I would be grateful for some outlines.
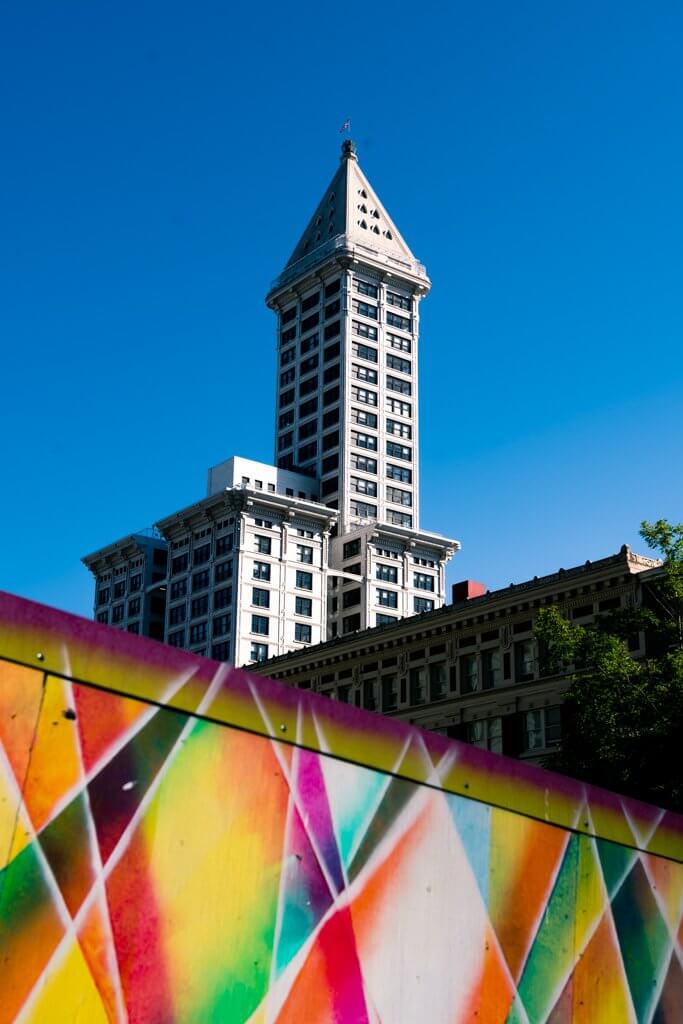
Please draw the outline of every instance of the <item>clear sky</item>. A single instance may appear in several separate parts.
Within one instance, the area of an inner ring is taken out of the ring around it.
[[[93,588],[80,556],[203,497],[206,467],[236,453],[272,462],[275,341],[273,316],[263,304],[269,282],[282,268],[337,166],[341,123],[350,116],[362,166],[417,257],[427,264],[434,288],[421,309],[422,526],[462,540],[449,579],[477,578],[493,588],[613,553],[625,541],[642,550],[636,531],[641,518],[683,519],[683,7],[678,3],[591,2],[296,4],[27,2],[5,7],[1,29],[0,412],[2,419],[2,588],[89,615]]]

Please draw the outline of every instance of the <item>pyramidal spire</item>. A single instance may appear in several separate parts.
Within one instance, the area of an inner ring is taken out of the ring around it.
[[[332,241],[337,239],[340,246],[352,248],[357,245],[398,259],[400,263],[416,263],[415,258],[360,167],[358,161],[356,145],[350,138],[342,143],[340,165],[286,265],[285,271],[323,247],[319,255],[324,256]]]

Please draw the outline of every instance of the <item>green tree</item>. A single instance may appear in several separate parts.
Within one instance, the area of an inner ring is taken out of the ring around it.
[[[570,672],[570,684],[563,709],[563,748],[546,760],[546,766],[572,776],[673,810],[683,810],[683,523],[673,526],[663,519],[654,523],[642,522],[640,533],[648,545],[662,555],[662,571],[657,580],[647,584],[646,608],[626,609],[602,617],[593,629],[571,625],[556,608],[541,609],[534,628],[542,650],[542,666],[546,672]],[[648,657],[636,662],[627,648],[630,635],[644,629],[648,638]]]

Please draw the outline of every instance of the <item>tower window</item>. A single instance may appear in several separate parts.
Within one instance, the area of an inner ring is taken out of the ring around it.
[[[352,342],[352,351],[354,356],[367,360],[367,361],[377,363],[378,357],[377,350],[369,346],[356,342]]]
[[[387,374],[386,382],[386,386],[388,390],[405,395],[410,396],[412,391],[411,383]]]
[[[376,299],[378,295],[378,290],[377,286],[362,280],[356,280],[355,285],[358,292],[363,295],[369,296]]]
[[[314,419],[300,426],[298,434],[299,440],[300,442],[307,438],[315,435],[317,431],[317,421]]]
[[[318,399],[317,396],[300,405],[299,410],[299,415],[302,419],[318,411]]]
[[[386,336],[387,344],[391,349],[402,351],[409,353],[411,352],[411,343],[410,339],[400,337],[388,332]]]
[[[387,291],[386,296],[387,303],[407,311],[412,311],[412,300],[407,297],[391,291]]]
[[[376,518],[377,514],[377,509],[376,505],[358,501],[351,501],[350,506],[351,514],[363,518]]]
[[[366,456],[360,455],[356,453],[351,453],[351,467],[360,471],[375,474],[377,473],[377,460]]]
[[[359,300],[353,300],[353,308],[356,313],[374,320],[378,320],[378,311],[376,306]]]
[[[351,431],[351,443],[357,447],[372,451],[378,451],[378,443],[376,437],[368,434],[356,431]]]
[[[301,304],[301,309],[302,313],[306,312],[316,306],[320,300],[320,292],[316,292],[303,300]],[[306,329],[302,323],[302,330]]]
[[[377,494],[377,483],[363,478],[351,477],[351,483],[350,485],[351,491],[375,498]]]
[[[388,325],[409,332],[411,329],[411,319],[401,316],[390,311],[387,311],[386,316],[386,321]]]
[[[324,429],[339,423],[339,407],[323,414],[322,423]]]
[[[386,359],[386,363],[387,367],[410,376],[412,369],[412,365],[410,361],[387,352]]]
[[[303,463],[317,456],[317,442],[312,442],[300,448],[298,452],[298,462]]]
[[[412,506],[412,495],[409,491],[405,491],[399,488],[387,486],[386,491],[386,495],[387,501],[406,506]]]
[[[320,317],[318,313],[315,313],[302,321],[301,326],[301,332],[302,334],[315,327],[319,322]]]
[[[412,408],[410,403],[406,402],[387,396],[385,398],[385,410],[392,413],[406,417],[410,417],[412,414]]]
[[[353,364],[352,367],[352,376],[356,379],[376,386],[378,382],[378,375],[376,370],[365,366]]]
[[[300,351],[302,356],[308,352],[318,347],[319,341],[319,335],[316,333],[303,340],[300,346]]]
[[[351,421],[356,424],[368,427],[372,429],[377,429],[378,420],[376,415],[365,410],[362,410],[352,407],[351,412]]]

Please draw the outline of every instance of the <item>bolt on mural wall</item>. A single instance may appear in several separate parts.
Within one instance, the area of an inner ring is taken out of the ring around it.
[[[675,1023],[683,1018],[683,830],[680,818],[430,734],[55,612],[4,596],[0,609],[0,1022],[228,1022],[232,1024],[460,1024]]]

